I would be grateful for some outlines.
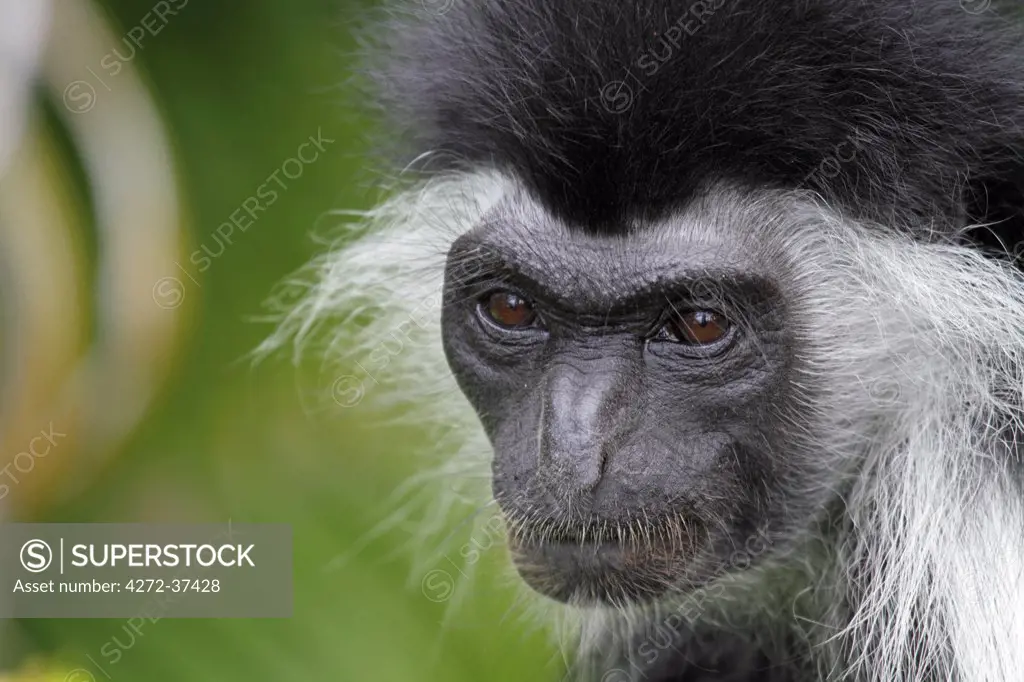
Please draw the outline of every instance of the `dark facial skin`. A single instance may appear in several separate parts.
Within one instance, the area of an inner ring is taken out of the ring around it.
[[[776,265],[739,228],[725,229],[714,220],[687,218],[638,228],[632,237],[615,239],[567,229],[537,210],[498,206],[479,227],[460,237],[449,251],[442,322],[446,355],[460,386],[477,411],[494,449],[493,492],[509,523],[510,544],[519,573],[535,590],[562,601],[622,603],[653,598],[668,590],[699,586],[730,568],[730,556],[756,533],[767,533],[783,515],[777,482],[787,475],[779,409],[788,403],[792,340]]]

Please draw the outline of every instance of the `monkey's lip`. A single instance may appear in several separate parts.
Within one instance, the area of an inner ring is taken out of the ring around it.
[[[675,581],[686,577],[699,548],[694,540],[670,542],[654,540],[630,541],[543,539],[539,536],[526,536],[510,534],[509,541],[515,565],[523,580],[534,590],[559,601],[583,604],[637,602],[648,601],[665,593]]]

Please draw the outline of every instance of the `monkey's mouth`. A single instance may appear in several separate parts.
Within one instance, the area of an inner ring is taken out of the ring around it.
[[[537,528],[519,528],[509,534],[509,544],[517,570],[526,583],[537,592],[560,601],[581,604],[623,604],[649,601],[684,583],[694,582],[693,567],[702,544],[697,538],[706,536],[693,525],[675,522],[633,527],[626,533],[589,533],[581,532],[552,534]]]

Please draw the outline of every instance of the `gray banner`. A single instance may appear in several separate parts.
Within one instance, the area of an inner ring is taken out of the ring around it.
[[[0,618],[133,618],[146,619],[200,617],[290,617],[292,613],[292,539],[290,526],[279,524],[0,524]]]

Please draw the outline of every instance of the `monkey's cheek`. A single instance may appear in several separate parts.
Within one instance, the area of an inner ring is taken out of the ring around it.
[[[535,591],[558,601],[583,605],[638,603],[654,600],[681,582],[693,585],[692,569],[697,547],[640,547],[611,543],[535,542],[513,538],[509,540],[514,563],[521,577]]]

